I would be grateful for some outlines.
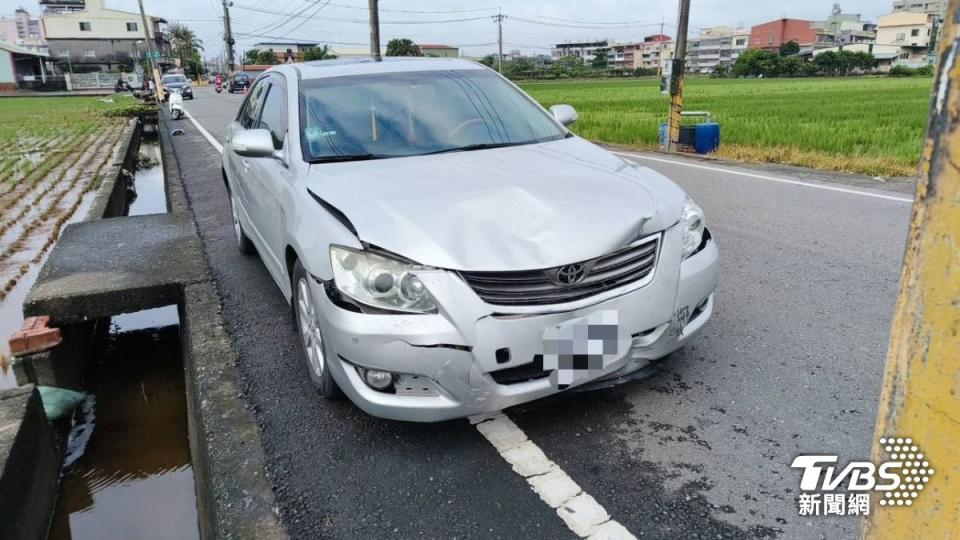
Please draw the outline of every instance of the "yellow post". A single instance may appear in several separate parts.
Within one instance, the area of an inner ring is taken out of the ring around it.
[[[939,49],[939,65],[921,171],[895,313],[874,440],[873,457],[875,464],[885,460],[885,454],[878,441],[882,437],[909,437],[923,448],[925,458],[935,472],[911,506],[875,506],[864,522],[863,537],[873,539],[933,538],[960,539],[960,39],[956,17],[960,16],[960,0],[950,0]]]

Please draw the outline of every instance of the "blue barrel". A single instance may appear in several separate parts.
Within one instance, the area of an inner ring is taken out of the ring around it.
[[[716,151],[720,144],[720,123],[702,123],[696,125],[695,140],[695,149],[697,154],[708,154]]]

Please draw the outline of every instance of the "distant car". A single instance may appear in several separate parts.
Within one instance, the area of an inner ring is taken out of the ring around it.
[[[167,74],[162,77],[161,81],[164,97],[164,99],[168,99],[171,90],[179,90],[184,99],[193,99],[193,94],[190,82],[183,74]]]
[[[369,414],[408,421],[434,421],[489,413],[571,389],[603,388],[652,374],[656,361],[691,342],[712,316],[719,269],[718,252],[699,206],[668,177],[618,157],[567,130],[578,115],[569,105],[553,105],[548,112],[508,80],[480,64],[456,59],[386,58],[382,61],[338,60],[275,66],[256,79],[225,136],[223,167],[238,248],[245,253],[257,253],[289,303],[310,379],[322,395],[332,397],[342,392]]]
[[[231,93],[245,91],[251,84],[251,78],[245,74],[241,73],[235,75],[229,80],[228,87],[228,92]]]

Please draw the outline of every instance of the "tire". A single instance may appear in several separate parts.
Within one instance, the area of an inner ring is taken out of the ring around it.
[[[292,297],[291,306],[301,352],[312,383],[319,394],[329,399],[341,397],[342,393],[329,370],[329,356],[320,332],[319,324],[317,320],[316,305],[309,287],[310,278],[298,259],[294,265],[292,276]]]
[[[178,109],[176,109],[172,112],[172,116],[174,120],[179,120],[182,116],[182,112]]]
[[[230,204],[234,231],[239,251],[245,255],[252,255],[256,253],[256,250],[254,245],[245,232],[239,218],[239,212],[236,205],[235,196],[230,192]]]

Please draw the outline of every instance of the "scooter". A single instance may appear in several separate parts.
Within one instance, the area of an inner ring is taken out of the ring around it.
[[[179,89],[171,89],[168,100],[169,112],[174,120],[178,120],[184,115],[183,103],[183,99]]]
[[[223,88],[223,83],[221,82],[217,82],[215,86],[215,90],[218,94],[222,92]]]

